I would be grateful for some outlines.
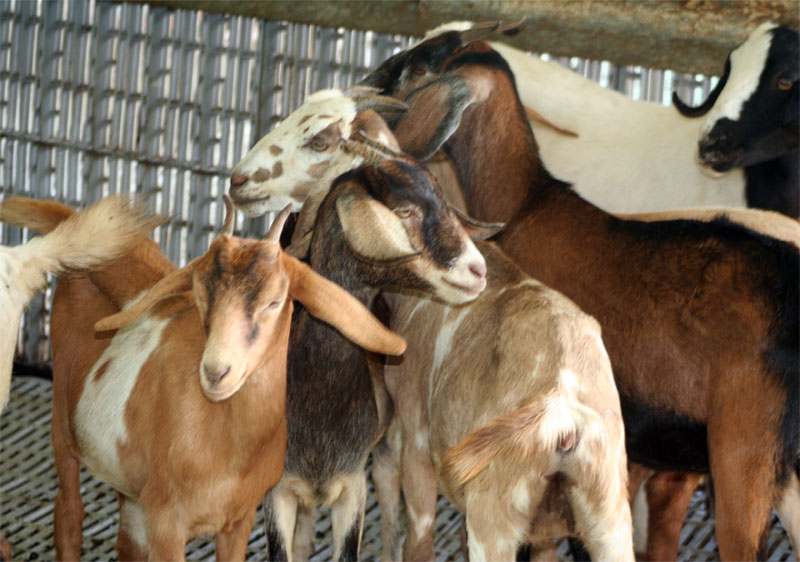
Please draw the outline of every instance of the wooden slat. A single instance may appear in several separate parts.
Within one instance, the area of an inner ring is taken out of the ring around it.
[[[720,75],[727,53],[761,22],[772,20],[796,29],[800,28],[800,12],[797,0],[579,0],[312,0],[128,0],[156,5],[207,10],[261,18],[418,36],[441,23],[456,20],[527,19],[523,31],[507,41],[511,44],[531,51],[612,61],[617,63]]]

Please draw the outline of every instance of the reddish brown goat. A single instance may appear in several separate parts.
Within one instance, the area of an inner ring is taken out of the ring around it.
[[[121,520],[117,548],[120,559],[183,560],[188,538],[215,532],[218,560],[243,560],[257,504],[282,475],[287,433],[285,409],[286,359],[294,297],[311,313],[339,328],[346,336],[372,350],[396,354],[404,351],[404,341],[387,330],[350,294],[281,251],[278,238],[286,213],[277,220],[267,240],[259,241],[229,236],[230,213],[224,230],[205,254],[178,271],[148,242],[100,274],[62,277],[55,292],[52,317],[54,392],[53,443],[60,486],[55,509],[55,539],[58,559],[80,558],[82,509],[78,473],[80,462],[119,491]],[[28,223],[47,231],[72,213],[69,207],[28,209]],[[111,330],[133,321],[146,312],[151,312],[124,329],[95,335],[94,329]],[[150,289],[143,297],[131,304],[135,296]]]
[[[531,275],[565,294],[600,321],[622,400],[629,458],[656,468],[711,473],[715,491],[718,541],[723,559],[754,559],[764,552],[769,511],[774,501],[795,489],[799,477],[800,425],[796,417],[800,404],[798,301],[800,265],[797,248],[724,221],[705,223],[686,220],[645,223],[618,219],[587,203],[543,168],[509,69],[504,60],[482,42],[466,44],[458,32],[442,34],[388,60],[363,82],[402,98],[410,107],[394,128],[401,148],[422,159],[444,146],[456,164],[470,212],[480,220],[510,221],[498,241],[501,248]]]

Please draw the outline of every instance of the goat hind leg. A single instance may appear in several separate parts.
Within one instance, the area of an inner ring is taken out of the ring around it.
[[[780,493],[776,505],[776,509],[778,516],[788,535],[796,558],[800,559],[800,478],[797,473],[792,473],[788,482]]]
[[[673,472],[658,472],[651,477],[646,484],[648,511],[647,560],[677,560],[680,542],[680,534],[687,511],[698,485],[702,478],[702,474],[696,474]]]
[[[255,517],[258,505],[256,505],[247,516],[233,524],[232,528],[224,532],[217,533],[215,538],[216,554],[216,559],[220,561],[244,561],[247,554],[247,548]]]
[[[58,414],[58,409],[54,408],[52,424],[52,442],[54,451],[55,463],[59,485],[54,508],[54,538],[57,560],[80,560],[82,538],[82,527],[84,512],[80,490],[80,468],[79,461],[73,456],[61,431],[61,425]]]
[[[298,505],[297,518],[293,548],[294,561],[303,562],[309,559],[313,553],[314,526],[316,514],[315,506],[311,505]]]

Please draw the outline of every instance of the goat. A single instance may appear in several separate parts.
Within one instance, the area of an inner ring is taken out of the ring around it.
[[[122,197],[112,196],[98,202],[89,208],[72,216],[48,235],[15,247],[0,246],[0,309],[4,313],[0,325],[0,413],[8,400],[13,364],[13,360],[20,320],[25,307],[35,294],[45,287],[47,274],[55,274],[69,270],[83,270],[100,267],[124,254],[139,242],[157,224],[157,219],[148,219],[141,207]],[[10,545],[0,533],[0,560],[11,560]],[[13,220],[6,207],[0,207],[0,221]]]
[[[55,292],[52,317],[54,392],[53,443],[60,486],[56,500],[55,534],[58,559],[76,559],[80,556],[82,509],[77,471],[80,462],[119,492],[121,518],[117,546],[120,559],[183,559],[188,538],[214,532],[218,560],[243,560],[258,501],[281,477],[286,443],[285,388],[286,358],[293,298],[303,303],[305,310],[334,325],[355,342],[384,353],[401,354],[406,344],[382,325],[348,293],[281,251],[277,240],[288,210],[277,219],[264,241],[232,237],[232,207],[227,199],[228,212],[223,230],[205,254],[179,269],[131,255],[100,277],[62,277]],[[52,226],[71,211],[33,207],[21,214],[23,224]],[[129,296],[147,290],[137,301]]]
[[[335,559],[358,559],[366,496],[365,465],[370,450],[383,436],[391,415],[391,404],[380,381],[375,382],[361,350],[341,345],[339,337],[299,313],[293,323],[288,364],[287,414],[289,434],[284,477],[265,499],[269,559],[303,558],[310,554],[314,509],[318,503],[330,504],[332,511]],[[309,247],[310,264],[316,271],[340,283],[365,304],[372,305],[381,288],[398,287],[430,292],[448,303],[463,303],[473,299],[485,288],[485,261],[466,234],[492,233],[497,230],[452,213],[441,199],[435,181],[425,170],[405,160],[386,159],[367,148],[365,154],[374,163],[337,177],[319,206]],[[350,139],[339,142],[349,151],[361,146]]]
[[[773,209],[796,218],[800,215],[798,196],[800,185],[798,169],[797,95],[798,39],[795,31],[766,24],[759,27],[731,54],[734,74],[726,81],[727,70],[702,110],[707,111],[723,90],[718,108],[729,94],[751,99],[737,123],[729,123],[727,155],[732,156],[725,175],[697,167],[694,155],[699,135],[708,128],[711,116],[704,122],[674,98],[676,108],[634,100],[599,85],[566,68],[496,41],[489,44],[506,60],[514,74],[522,104],[559,125],[530,119],[543,163],[554,176],[568,182],[584,198],[610,213],[630,213],[709,205]],[[427,39],[448,31],[465,31],[481,25],[469,22],[449,22],[427,33]],[[794,85],[780,92],[777,83],[781,71]],[[765,112],[761,98],[771,98]],[[748,91],[733,94],[743,86]],[[576,134],[564,135],[563,128]]]
[[[581,199],[567,184],[555,179],[543,166],[508,64],[484,42],[465,43],[457,31],[437,36],[387,60],[362,82],[404,100],[409,107],[393,128],[401,148],[423,160],[444,146],[458,169],[469,211],[480,220],[510,221],[497,240],[500,247],[529,274],[566,295],[600,321],[621,399],[629,459],[660,469],[712,473],[717,510],[717,536],[723,558],[750,559],[762,554],[772,500],[798,491],[800,441],[798,355],[798,270],[798,248],[722,220],[705,223],[690,220],[646,222],[620,220]]]
[[[488,287],[474,302],[452,309],[443,304],[404,294],[383,293],[391,309],[392,324],[414,342],[400,363],[386,365],[386,380],[402,425],[402,476],[410,527],[404,559],[433,559],[432,525],[435,514],[437,479],[434,472],[443,473],[441,458],[463,438],[447,464],[469,467],[468,471],[482,474],[463,486],[459,475],[439,476],[439,484],[466,514],[472,529],[469,555],[475,560],[512,558],[520,539],[536,541],[573,531],[586,539],[597,556],[610,559],[632,558],[630,519],[626,501],[624,447],[618,399],[597,324],[564,297],[525,276],[491,244],[479,246],[488,260]],[[247,160],[271,169],[278,157],[265,149],[277,139],[282,140],[280,157],[289,159],[302,170],[309,166],[303,138],[292,125],[300,116],[327,128],[320,115],[335,122],[349,119],[337,111],[336,91],[326,91],[324,104],[316,94],[247,153]],[[282,194],[308,198],[300,215],[318,211],[309,191],[296,188],[290,178],[278,177],[259,182],[258,198],[282,200]],[[384,530],[384,558],[397,559],[390,530],[395,510],[384,479],[393,475],[375,473]],[[361,164],[361,156],[341,148],[330,152],[331,167],[340,170]],[[394,140],[377,116],[370,129],[376,137]],[[487,433],[494,451],[474,450]],[[604,525],[589,525],[589,510],[603,518]],[[574,484],[565,487],[555,475],[559,471]],[[376,450],[375,469],[387,462]],[[538,509],[534,532],[529,525]],[[505,425],[514,425],[514,432],[503,431]],[[484,471],[472,465],[492,465]],[[552,505],[540,505],[546,496]],[[248,170],[241,162],[235,169]]]

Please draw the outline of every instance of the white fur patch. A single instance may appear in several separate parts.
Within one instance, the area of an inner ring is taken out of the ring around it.
[[[776,25],[771,23],[765,23],[752,32],[746,41],[734,50],[730,55],[731,71],[727,81],[718,99],[710,111],[701,129],[701,138],[710,132],[716,122],[722,118],[728,118],[734,121],[739,119],[743,105],[750,98],[759,86],[760,77],[766,62],[772,38],[770,31]]]
[[[140,549],[146,550],[149,544],[149,537],[146,514],[141,505],[127,497],[121,506],[120,518],[124,529],[128,536]]]
[[[460,310],[456,316],[444,323],[438,333],[435,345],[434,356],[430,379],[435,381],[435,373],[437,373],[451,349],[452,339],[460,324],[469,312],[469,308],[465,308]],[[444,313],[447,314],[452,310],[444,307]]]
[[[148,316],[143,317],[134,323],[119,330],[108,347],[95,364],[87,377],[83,392],[80,398],[75,416],[76,434],[82,453],[82,461],[98,479],[105,481],[124,494],[131,496],[135,495],[125,478],[118,455],[118,445],[126,443],[128,438],[124,415],[131,392],[142,367],[158,344],[163,330],[170,320]],[[94,380],[96,372],[109,361],[107,368],[98,380]]]

